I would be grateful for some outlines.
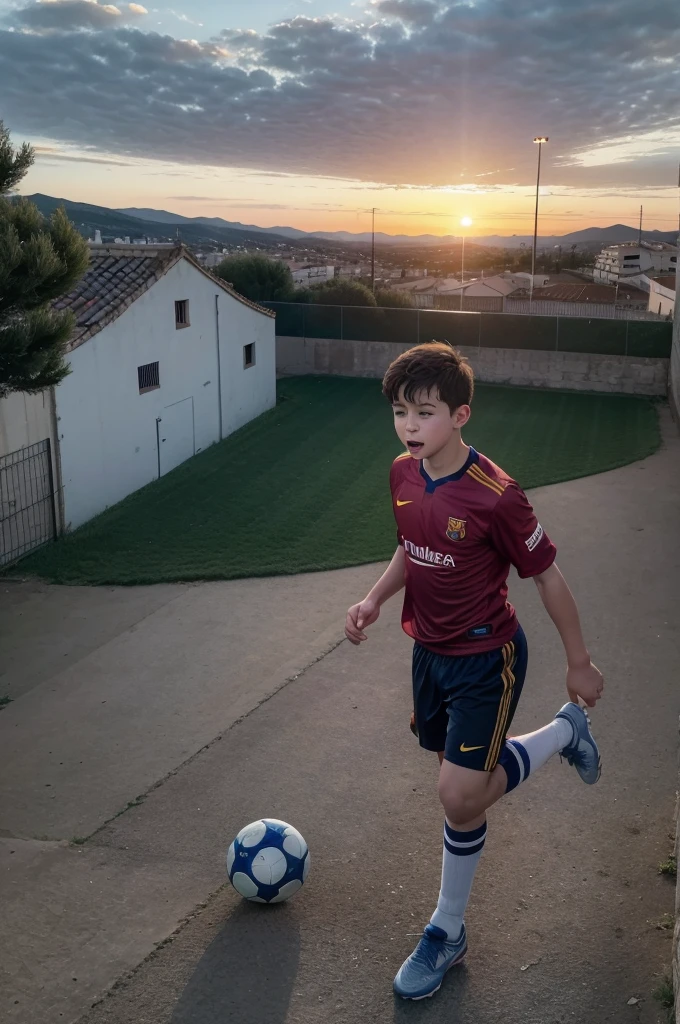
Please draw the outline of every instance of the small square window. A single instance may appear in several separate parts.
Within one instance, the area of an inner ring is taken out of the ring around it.
[[[138,377],[139,393],[142,394],[160,387],[159,376],[159,362],[152,362],[138,367]]]
[[[252,367],[255,363],[255,343],[251,343],[244,346],[244,368]]]
[[[187,327],[190,325],[188,300],[175,300],[175,315],[176,329]]]

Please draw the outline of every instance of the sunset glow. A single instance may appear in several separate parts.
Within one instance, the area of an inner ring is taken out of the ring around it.
[[[551,0],[519,1],[511,10],[503,0],[463,7],[441,0],[338,0],[269,0],[257,5],[199,0],[187,11],[67,0],[20,5],[0,0],[0,48],[6,70],[2,114],[14,140],[34,143],[38,157],[21,189],[98,205],[160,209],[195,217],[215,216],[265,227],[294,226],[304,230],[370,231],[371,209],[376,206],[376,230],[393,234],[460,234],[462,226],[480,236],[526,234],[533,230],[537,138],[550,138],[542,148],[540,232],[557,235],[588,226],[637,222],[640,203],[646,228],[672,229],[676,221],[677,158],[680,121],[669,108],[678,42],[671,0],[658,0],[669,12],[665,31],[638,30],[631,49],[629,25],[640,26],[641,10],[632,0],[621,0],[614,23],[603,8],[578,0],[568,8]]]

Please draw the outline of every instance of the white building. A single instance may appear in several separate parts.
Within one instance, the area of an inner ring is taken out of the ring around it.
[[[532,276],[530,272],[522,272],[504,271],[496,276],[503,280],[512,284],[514,289],[525,289],[530,293],[532,286]],[[545,286],[550,280],[549,275],[538,273],[533,274],[533,289],[537,289]]]
[[[674,310],[676,290],[676,275],[673,274],[649,280],[649,298],[648,307],[649,311],[672,318],[674,314]]]
[[[197,258],[202,266],[208,269],[213,269],[223,262],[226,257],[226,249],[221,252],[214,252],[203,254],[198,254]]]
[[[616,283],[628,277],[644,274],[666,274],[675,273],[677,263],[678,247],[662,242],[655,243],[644,241],[640,243],[632,242],[613,245],[603,249],[596,260],[592,279],[597,282]]]
[[[409,282],[404,282],[390,286],[395,290],[407,292],[412,297],[414,306],[421,308],[429,308],[446,303],[447,308],[455,308],[455,303],[460,301],[462,295],[465,299],[482,298],[503,299],[514,292],[519,288],[526,287],[526,281],[522,280],[515,281],[500,275],[496,275],[488,278],[476,278],[462,283],[454,278],[432,278]]]
[[[295,283],[303,286],[320,283],[324,281],[333,279],[335,275],[335,269],[334,265],[324,266],[310,266],[291,268],[292,277]]]
[[[357,277],[370,275],[370,264],[366,264],[362,265],[343,265],[335,268],[335,277]]]
[[[92,246],[90,268],[73,291],[54,305],[72,310],[78,323],[68,349],[70,373],[51,395],[12,395],[0,403],[0,443],[20,449],[50,435],[58,453],[55,484],[60,500],[64,528],[76,527],[234,431],[276,404],[276,383],[274,314],[237,294],[228,284],[209,275],[183,246]]]

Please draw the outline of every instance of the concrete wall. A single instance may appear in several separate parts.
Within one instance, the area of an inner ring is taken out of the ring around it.
[[[646,395],[666,395],[669,359],[601,355],[597,354],[459,346],[461,353],[469,359],[478,380],[485,382],[506,383],[516,385],[627,393]],[[277,372],[283,376],[310,373],[350,376],[381,377],[392,360],[411,346],[397,343],[362,342],[286,337],[277,337]],[[677,384],[680,389],[680,362],[679,358]]]
[[[669,317],[673,316],[675,301],[675,290],[667,288],[651,279],[648,303],[648,310],[656,314]]]
[[[72,372],[56,390],[56,398],[66,527],[74,528],[159,476],[170,469],[220,439],[216,299],[218,295],[223,438],[275,404],[275,357],[274,320],[233,298],[185,260],[178,263],[112,323],[68,355]],[[137,367],[158,361],[160,388],[139,394]],[[190,326],[176,329],[174,300],[188,300]],[[243,346],[255,343],[255,366],[244,369]]]
[[[49,390],[35,395],[13,393],[0,401],[0,457],[43,440],[51,436],[51,415]]]

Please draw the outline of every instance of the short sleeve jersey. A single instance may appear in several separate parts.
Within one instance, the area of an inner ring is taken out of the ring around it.
[[[516,482],[488,459],[471,448],[465,465],[455,474],[435,480],[430,479],[421,461],[404,452],[392,465],[390,481],[398,540],[405,552],[405,593],[402,617],[403,630],[417,642],[436,654],[467,655],[499,648],[512,639],[518,625],[514,608],[508,601],[507,579],[512,564],[522,579],[537,575],[550,568],[557,551],[537,520],[529,500]]]

